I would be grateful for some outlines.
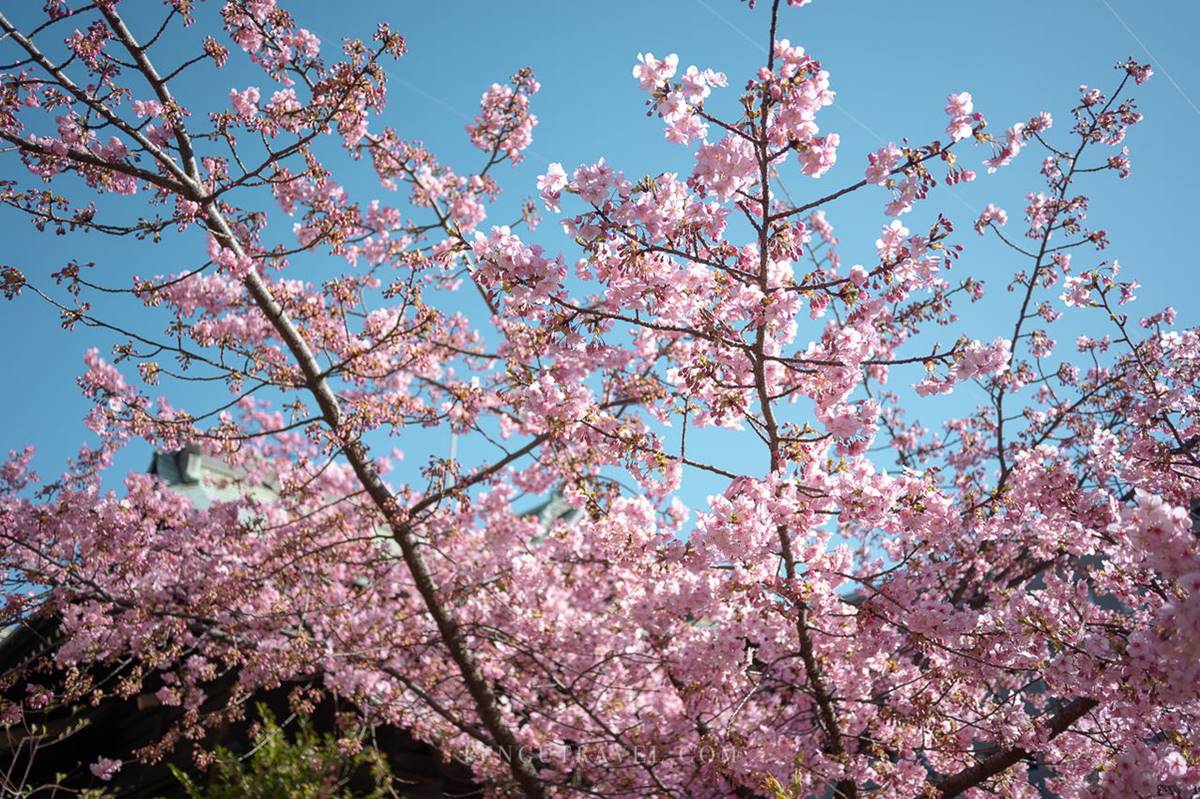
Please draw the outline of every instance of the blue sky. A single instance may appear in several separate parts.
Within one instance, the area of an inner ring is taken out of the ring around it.
[[[1200,27],[1200,3],[1186,1],[1076,0],[994,3],[883,2],[879,0],[816,0],[805,9],[783,9],[779,35],[805,47],[829,69],[839,101],[818,119],[823,129],[841,133],[839,164],[818,182],[786,171],[783,180],[797,202],[820,195],[861,178],[867,152],[906,136],[916,144],[943,137],[945,94],[968,89],[995,130],[1048,109],[1064,129],[1080,83],[1109,88],[1118,76],[1110,67],[1128,56],[1155,63],[1156,77],[1136,92],[1145,120],[1129,136],[1134,175],[1126,181],[1099,175],[1085,188],[1093,198],[1092,224],[1108,229],[1113,244],[1103,257],[1114,257],[1143,284],[1135,314],[1174,304],[1184,325],[1200,323],[1200,275],[1193,254],[1200,162],[1191,149],[1200,136],[1200,66],[1193,35]],[[332,3],[309,0],[287,4],[330,48],[343,36],[369,36],[377,20],[387,20],[408,38],[409,54],[391,68],[391,91],[385,121],[406,137],[419,139],[462,172],[478,161],[462,130],[488,85],[529,64],[543,86],[533,105],[540,121],[525,164],[501,171],[507,209],[533,193],[536,177],[551,160],[571,168],[602,156],[631,176],[690,170],[688,151],[663,141],[660,121],[645,117],[644,98],[630,74],[637,52],[678,53],[682,63],[726,71],[735,90],[760,64],[766,40],[766,7],[751,10],[735,0],[656,0],[652,2],[376,2]],[[5,391],[0,392],[0,451],[35,444],[39,470],[53,476],[86,435],[80,420],[88,409],[74,384],[87,346],[112,344],[87,331],[63,332],[54,315],[28,295],[12,303],[0,302]],[[1043,188],[1036,173],[1040,156],[1030,149],[1010,167],[951,193],[941,190],[904,219],[916,231],[941,211],[955,219],[968,248],[959,270],[987,279],[992,297],[962,320],[963,332],[986,340],[1011,329],[1012,298],[1002,290],[1016,264],[1007,251],[978,239],[968,228],[978,210],[990,201],[1008,209],[1017,225],[1025,193]],[[0,214],[0,263],[16,265],[40,286],[71,257],[94,261],[108,283],[177,270],[204,258],[193,239],[158,246],[35,233],[24,219],[5,211]],[[830,209],[846,263],[869,262],[883,216],[884,192],[876,189]],[[228,89],[263,81],[233,64],[217,76],[182,86],[186,104],[227,103]],[[361,200],[384,195],[366,169],[339,176]],[[150,458],[148,444],[133,444],[118,464],[118,470],[144,469]],[[12,156],[0,157],[0,178],[30,182]],[[535,236],[549,250],[563,246],[549,217]],[[199,29],[211,27],[219,4],[201,3]],[[158,12],[159,4],[136,0],[121,6],[136,24],[140,5]],[[942,415],[972,400],[961,395],[931,414]],[[728,89],[713,107],[729,109],[738,92]],[[967,161],[976,164],[989,153],[978,149]],[[175,392],[176,404],[187,407],[187,393]],[[21,17],[40,3],[11,11]]]

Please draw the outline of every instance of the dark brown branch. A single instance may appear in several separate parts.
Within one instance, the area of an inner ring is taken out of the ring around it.
[[[1020,747],[1015,747],[995,752],[974,765],[949,776],[937,784],[938,795],[944,799],[957,796],[1008,769],[1023,759],[1032,757],[1035,753]],[[1053,715],[1046,726],[1048,731],[1047,740],[1051,740],[1069,729],[1072,724],[1098,705],[1098,701],[1088,698],[1075,698]]]

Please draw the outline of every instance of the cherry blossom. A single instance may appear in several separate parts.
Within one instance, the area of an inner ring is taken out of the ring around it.
[[[1007,225],[1007,214],[1004,210],[989,203],[981,213],[973,225],[976,231],[981,235],[983,235],[987,227],[993,223],[1002,226]]]
[[[633,70],[651,116],[683,161],[650,171],[604,160],[509,172],[533,147],[539,85],[528,68],[482,88],[480,111],[466,126],[467,157],[444,159],[388,107],[387,67],[407,46],[387,25],[333,49],[274,0],[232,0],[219,8],[179,3],[163,11],[167,37],[117,3],[48,7],[25,34],[4,17],[0,128],[14,180],[0,189],[5,211],[62,236],[107,235],[131,252],[177,236],[159,273],[122,278],[89,258],[2,266],[4,301],[37,304],[86,345],[79,379],[89,443],[49,481],[32,473],[33,450],[14,451],[0,467],[0,552],[6,625],[53,617],[61,636],[5,677],[0,722],[15,734],[41,735],[40,718],[72,706],[149,694],[176,714],[155,741],[81,765],[82,778],[120,785],[141,766],[186,751],[202,769],[208,732],[242,720],[246,696],[286,686],[295,714],[327,697],[364,728],[395,724],[470,769],[486,795],[498,797],[981,796],[1193,796],[1200,785],[1200,545],[1193,528],[1200,434],[1200,332],[1177,326],[1174,308],[1137,308],[1138,283],[1100,252],[1108,234],[1090,227],[1088,182],[1127,175],[1141,117],[1132,95],[1151,68],[1123,61],[1110,92],[1084,86],[1065,126],[1041,112],[995,136],[967,91],[948,96],[949,140],[898,139],[866,155],[866,176],[790,198],[779,186],[790,175],[834,180],[841,142],[831,76],[812,50],[781,37],[778,2],[762,18],[763,64],[735,78],[643,52]],[[944,187],[973,179],[980,165],[1025,179],[1024,231],[993,203],[967,223],[1011,249],[993,311],[972,313],[998,263],[980,252]],[[113,475],[119,452],[141,445],[214,466],[189,498],[155,474]],[[857,241],[839,199],[878,184],[890,193],[888,220],[874,240]],[[536,202],[496,202],[508,185],[560,216],[563,238],[533,227]],[[176,90],[215,80],[214,107],[185,107]],[[222,703],[211,688],[232,681],[239,692]],[[700,477],[710,489],[702,500],[684,488]]]
[[[103,757],[101,757],[89,767],[92,773],[101,780],[106,781],[110,781],[123,765],[122,761]]]
[[[946,131],[955,142],[972,135],[974,118],[974,107],[972,95],[968,92],[960,92],[960,93],[948,95],[945,111],[950,118]]]
[[[638,53],[637,58],[638,64],[633,69],[632,75],[639,79],[639,87],[644,91],[654,91],[664,81],[674,77],[678,67],[679,59],[677,54],[671,54],[662,59],[656,59],[652,53],[648,52],[644,54]]]
[[[882,185],[901,162],[903,158],[903,151],[893,143],[889,144],[877,151],[868,155],[869,166],[866,172],[866,180],[871,183]]]

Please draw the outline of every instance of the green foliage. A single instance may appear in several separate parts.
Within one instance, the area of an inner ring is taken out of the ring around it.
[[[240,756],[222,747],[215,751],[215,762],[202,782],[172,766],[172,770],[189,799],[277,799],[284,796],[293,799],[384,799],[400,797],[384,756],[374,747],[360,745],[361,741],[316,732],[308,718],[302,717],[294,728],[285,730],[266,707],[259,705],[258,712],[261,722],[249,753]],[[351,789],[350,782],[354,778],[368,777],[373,787],[366,791]]]
[[[799,799],[802,795],[802,784],[797,773],[790,786],[786,786],[774,777],[769,775],[764,780],[763,788],[768,792],[770,799]]]

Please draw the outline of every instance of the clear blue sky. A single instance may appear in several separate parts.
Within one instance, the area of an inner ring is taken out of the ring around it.
[[[1135,314],[1174,303],[1184,325],[1200,323],[1200,276],[1193,256],[1200,164],[1193,151],[1200,134],[1200,65],[1194,36],[1200,28],[1200,3],[1184,0],[1014,0],[1003,4],[816,0],[805,9],[784,9],[779,35],[804,46],[829,69],[839,102],[818,121],[843,137],[837,166],[818,182],[792,173],[787,186],[799,202],[861,178],[867,152],[906,136],[918,144],[943,135],[945,94],[968,89],[996,130],[1049,109],[1064,128],[1080,82],[1107,88],[1115,84],[1112,64],[1129,56],[1154,62],[1156,77],[1136,92],[1146,119],[1130,136],[1134,174],[1124,183],[1106,175],[1094,180],[1092,224],[1108,228],[1113,244],[1108,253],[1143,284]],[[386,121],[407,137],[423,139],[444,160],[465,171],[477,160],[462,131],[486,86],[529,64],[543,85],[534,107],[540,120],[526,164],[500,172],[509,208],[534,191],[534,181],[549,160],[572,167],[603,156],[630,175],[690,170],[685,150],[663,142],[660,121],[649,119],[630,71],[638,51],[679,52],[682,67],[692,63],[726,72],[737,88],[762,61],[767,9],[751,10],[735,0],[665,0],[593,3],[538,0],[524,3],[300,0],[286,5],[331,48],[345,35],[368,37],[380,18],[407,36],[410,54],[394,66]],[[0,392],[0,450],[35,444],[42,473],[53,476],[87,433],[80,422],[87,409],[74,383],[85,347],[107,343],[88,331],[62,332],[55,317],[30,296],[0,304],[5,391]],[[1024,193],[1039,189],[1037,154],[1030,149],[1010,168],[922,204],[904,220],[915,230],[941,209],[957,221],[968,249],[960,270],[988,279],[994,301],[962,321],[965,333],[989,339],[1010,329],[1003,286],[1015,265],[1005,250],[981,242],[968,228],[978,209],[990,201],[1007,208],[1018,225]],[[173,272],[204,257],[183,241],[154,247],[87,238],[38,235],[16,214],[2,213],[0,262],[18,266],[40,285],[70,257],[95,261],[109,283],[121,283],[127,275]],[[871,260],[884,200],[881,189],[831,210],[846,263]],[[199,111],[205,100],[226,104],[228,87],[263,83],[256,76],[228,67],[217,82],[192,83],[184,93]],[[382,194],[367,170],[343,180],[361,200]],[[118,464],[121,469],[143,469],[150,459],[147,445],[134,445]],[[0,178],[29,182],[11,156],[0,159]],[[121,9],[136,21],[139,6],[158,15],[160,2],[126,0]],[[537,235],[552,250],[561,245],[549,218]],[[219,3],[200,3],[201,30],[212,25]],[[23,2],[10,13],[20,17],[41,4]],[[176,391],[176,404],[187,407],[187,396]]]

